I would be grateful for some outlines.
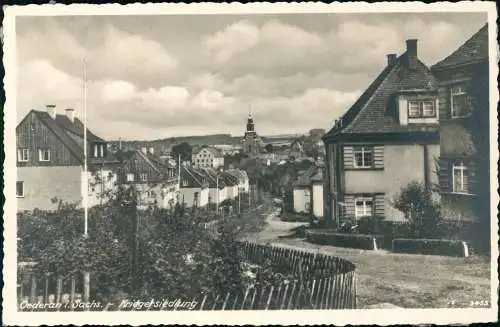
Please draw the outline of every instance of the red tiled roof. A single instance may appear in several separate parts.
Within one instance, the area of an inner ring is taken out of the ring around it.
[[[488,59],[488,24],[485,24],[484,26],[455,51],[432,67],[433,70],[437,70],[473,63],[480,62]]]
[[[365,91],[342,117],[342,127],[338,128],[334,127],[325,135],[326,137],[338,134],[355,134],[403,132],[437,132],[438,126],[426,124],[415,124],[401,125],[398,120],[396,103],[394,95],[399,92],[408,91],[424,91],[435,92],[437,85],[436,81],[428,67],[418,59],[415,69],[408,68],[408,58],[406,52],[396,59],[394,63],[385,67],[378,77],[371,83]]]

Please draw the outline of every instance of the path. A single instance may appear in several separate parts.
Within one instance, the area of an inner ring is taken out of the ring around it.
[[[274,209],[268,214],[266,227],[258,233],[247,235],[245,239],[254,242],[310,251],[330,254],[349,260],[357,265],[359,280],[358,292],[359,306],[363,308],[400,306],[410,308],[420,308],[469,307],[471,301],[489,301],[490,293],[490,264],[488,258],[474,256],[467,258],[460,258],[440,256],[397,254],[386,251],[375,251],[354,249],[312,244],[306,241],[303,237],[294,235],[296,229],[308,223],[283,222],[277,215],[280,209]]]

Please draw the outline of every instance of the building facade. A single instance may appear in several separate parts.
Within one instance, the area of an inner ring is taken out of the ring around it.
[[[180,202],[189,207],[205,207],[209,202],[209,186],[207,178],[204,174],[193,168],[183,164],[180,168],[180,193],[181,191]]]
[[[193,154],[192,162],[194,167],[199,168],[214,168],[216,169],[220,167],[224,167],[224,156],[222,152],[217,149],[213,147],[202,147],[198,152]]]
[[[116,188],[116,169],[119,163],[117,159],[108,151],[107,142],[94,134],[87,128],[87,174],[84,169],[85,156],[84,127],[83,123],[76,117],[73,109],[65,109],[65,114],[57,114],[57,107],[49,104],[44,111],[32,110],[26,115],[16,128],[17,168],[16,192],[18,211],[38,209],[43,210],[55,210],[61,202],[75,204],[80,206],[85,204],[84,197],[88,196],[87,206],[93,206],[99,204],[106,200],[106,194]]]
[[[440,137],[441,153],[439,163],[440,179],[439,183],[442,203],[442,215],[444,219],[457,221],[474,222],[482,221],[489,225],[490,195],[489,183],[490,179],[489,122],[489,82],[488,27],[487,24],[455,51],[431,68],[438,81],[440,117]]]
[[[255,130],[255,127],[253,119],[251,115],[249,115],[246,126],[246,130],[244,136],[242,140],[242,151],[243,155],[250,157],[258,157],[260,153],[260,149],[262,145],[260,139]]]
[[[386,67],[344,115],[336,121],[334,126],[323,138],[326,149],[324,195],[325,204],[324,208],[325,222],[327,226],[336,226],[344,220],[354,220],[372,216],[385,216],[397,209],[392,206],[394,199],[405,186],[412,182],[419,182],[430,190],[438,181],[436,172],[439,155],[439,119],[437,83],[428,67],[418,59],[417,40],[406,40],[407,51],[399,57],[395,54],[388,54]]]
[[[180,200],[179,177],[177,169],[166,161],[155,155],[151,149],[142,148],[138,150],[122,153],[117,153],[121,160],[121,164],[118,173],[118,178],[121,185],[134,186],[137,190],[139,195],[138,204],[140,208],[154,207],[167,208],[173,207]]]

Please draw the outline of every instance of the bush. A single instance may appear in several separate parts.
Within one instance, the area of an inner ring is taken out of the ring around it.
[[[426,188],[421,184],[416,182],[412,182],[403,189],[395,201],[395,207],[405,213],[406,213],[410,222],[411,236],[416,237],[440,237],[439,225],[441,220],[440,204],[432,199],[432,194],[430,190]]]
[[[384,230],[384,224],[383,226],[384,218],[385,217],[374,216],[370,216],[372,217],[364,217],[359,220],[357,224],[358,224],[358,230],[360,234],[382,234]]]
[[[375,250],[375,244],[378,249],[381,245],[382,236],[370,235],[337,233],[333,231],[323,230],[311,230],[306,231],[307,240],[313,243],[331,245],[341,247],[363,249],[371,250]]]
[[[467,247],[466,243],[458,240],[425,239],[393,239],[393,252],[400,253],[423,254],[457,256],[468,256],[468,249],[464,250],[464,246]]]

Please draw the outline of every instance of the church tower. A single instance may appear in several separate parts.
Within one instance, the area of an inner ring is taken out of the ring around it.
[[[243,146],[243,154],[249,157],[259,157],[259,149],[260,145],[259,142],[259,138],[256,132],[254,122],[250,112],[249,115],[246,126],[246,130],[244,136],[242,140]]]

